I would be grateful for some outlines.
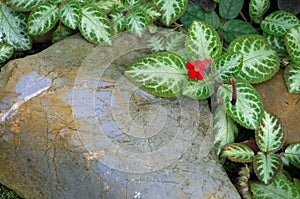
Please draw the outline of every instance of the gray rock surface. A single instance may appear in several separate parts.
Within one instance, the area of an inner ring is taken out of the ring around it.
[[[171,99],[155,97],[146,93],[135,86],[123,76],[124,68],[149,52],[145,40],[125,33],[114,38],[112,46],[103,45],[93,46],[78,36],[66,39],[37,54],[9,62],[0,72],[0,182],[13,189],[23,197],[32,199],[39,198],[101,198],[108,199],[127,198],[162,199],[207,198],[241,198],[214,156],[213,148],[211,115],[206,101],[198,101],[182,97]]]

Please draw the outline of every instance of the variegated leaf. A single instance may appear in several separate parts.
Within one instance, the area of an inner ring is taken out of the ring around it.
[[[25,14],[18,12],[15,11],[11,8],[5,5],[3,5],[0,1],[0,30],[1,38],[2,42],[12,45],[15,49],[16,50],[20,51],[27,50],[31,49],[31,46],[32,42],[30,37],[27,32],[27,18]]]
[[[221,158],[227,158],[235,162],[249,162],[253,161],[254,155],[254,153],[251,148],[243,144],[239,143],[235,143],[231,144],[227,144],[223,149],[221,154]]]
[[[285,42],[284,36],[279,36],[271,35],[265,32],[264,31],[263,35],[267,40],[271,47],[276,51],[278,56],[281,58],[286,58],[288,55]]]
[[[211,26],[204,22],[198,21],[194,21],[191,25],[188,31],[188,35],[186,41],[186,50],[188,57],[191,61],[200,60],[213,59],[217,59],[221,54],[221,50],[222,50],[220,41],[219,37],[217,33]]]
[[[284,78],[289,92],[292,93],[300,94],[300,65],[292,64],[285,69],[284,74]]]
[[[283,128],[278,118],[274,115],[265,111],[264,112],[258,128],[255,134],[256,138],[256,142],[260,150],[267,153],[270,152],[276,152],[282,147],[284,140],[284,133]]]
[[[125,74],[128,78],[138,86],[150,93],[158,96],[167,97],[171,97],[178,96],[181,94],[182,84],[186,81],[187,77],[187,70],[185,66],[187,60],[183,57],[175,53],[169,52],[165,52],[147,56],[138,61],[126,69]]]
[[[300,26],[295,26],[297,27],[291,28],[291,29],[287,31],[285,38],[285,42],[287,47],[288,52],[293,61],[297,64],[300,65]]]
[[[89,2],[89,5],[92,5],[98,7],[102,12],[103,13],[108,13],[113,9],[115,4],[116,4],[116,2],[109,0],[94,0],[91,2]]]
[[[14,51],[14,50],[13,46],[9,45],[10,44],[0,43],[0,63],[2,63],[11,57]]]
[[[78,25],[80,18],[80,5],[78,2],[74,1],[70,1],[66,4],[63,4],[60,8],[59,10],[60,20],[67,26],[72,29],[76,29]]]
[[[110,36],[112,35],[112,27],[109,19],[104,15],[102,13],[96,6],[85,6],[81,8],[82,16],[81,20],[79,24],[79,29],[81,33],[85,38],[86,39],[91,42],[96,43],[107,42],[105,43],[111,44]]]
[[[125,5],[130,8],[134,8],[135,7],[142,2],[140,1],[142,0],[125,0]]]
[[[231,117],[229,117],[225,111],[222,106],[218,106],[214,113],[213,114],[213,126],[214,144],[215,152],[218,158],[220,154],[223,147],[227,144],[233,143],[235,138],[236,137],[238,133],[238,129],[237,124],[233,121]]]
[[[147,17],[145,13],[141,9],[137,9],[133,12],[131,12],[126,15],[126,23],[125,21],[126,27],[127,29],[138,36],[141,37],[145,30],[146,30],[147,26]]]
[[[154,4],[159,8],[161,15],[161,19],[164,24],[168,26],[182,16],[187,6],[188,0],[153,0]]]
[[[184,85],[182,90],[182,94],[191,98],[196,99],[206,99],[212,95],[214,91],[214,81],[211,81],[211,77],[210,79],[206,72],[205,71],[204,79],[202,80],[193,79],[189,78],[187,82]]]
[[[295,166],[300,169],[300,142],[299,142],[292,144],[288,146],[285,150],[284,155],[288,160],[291,163]]]
[[[270,0],[250,0],[249,7],[249,13],[250,17],[254,22],[259,23],[263,20],[262,19],[263,15],[267,12],[270,6]]]
[[[219,6],[219,12],[221,17],[225,19],[233,19],[237,17],[241,10],[243,6],[244,2],[244,0],[221,0]]]
[[[242,66],[243,56],[241,53],[229,53],[222,55],[222,57],[216,61],[215,66],[212,72],[216,74],[215,80],[219,82],[228,82],[230,77],[236,77],[241,69]]]
[[[48,0],[6,0],[7,3],[12,7],[18,10],[23,11],[29,11],[36,7],[38,5],[47,1]]]
[[[113,23],[113,29],[115,34],[121,33],[124,30],[126,26],[126,19],[124,15],[123,14],[123,13],[118,12],[114,12],[110,14],[109,15]]]
[[[142,4],[144,5],[140,7],[146,15],[148,20],[149,21],[147,22],[152,21],[161,16],[161,15],[152,4],[148,3],[146,4]]]
[[[48,3],[44,3],[35,8],[31,13],[29,17],[28,24],[28,30],[29,34],[34,35],[39,35],[44,33],[48,31],[54,27],[59,18],[59,10],[56,5]]]
[[[271,77],[277,72],[279,68],[280,62],[279,58],[274,50],[273,50],[264,37],[257,35],[247,35],[236,38],[230,45],[228,51],[230,52],[243,53],[243,65],[238,77],[251,83],[257,83],[265,81]]]
[[[273,35],[281,36],[285,34],[286,34],[287,31],[295,26],[300,25],[300,22],[298,18],[294,15],[290,13],[282,11],[275,11],[268,15],[261,23],[261,28],[266,32]]]
[[[300,198],[300,189],[298,188],[282,174],[278,174],[275,178],[274,181],[267,185],[260,183],[255,182],[251,183],[251,191],[253,194],[253,199],[292,199]]]
[[[254,159],[253,166],[254,164],[254,170],[256,175],[259,179],[261,181],[265,184],[267,184],[271,182],[279,171],[282,169],[282,161],[280,157],[275,154],[271,153],[266,154],[263,152],[258,152]]]
[[[232,118],[243,126],[250,129],[256,129],[262,116],[262,112],[263,110],[262,105],[262,101],[259,94],[257,92],[249,83],[244,82],[240,80],[236,80],[236,92],[237,96],[235,105],[231,104],[232,96],[232,86],[227,84],[219,87],[217,94],[219,98],[223,99],[223,105],[226,111]]]

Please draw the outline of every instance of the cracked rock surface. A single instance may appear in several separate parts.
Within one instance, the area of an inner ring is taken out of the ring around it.
[[[13,189],[23,198],[101,198],[105,199],[124,198],[166,199],[203,198],[241,198],[214,156],[211,115],[206,101],[198,101],[183,97],[173,98],[159,98],[146,93],[131,83],[123,74],[125,68],[139,58],[149,53],[145,40],[126,33],[113,38],[113,46],[101,45],[95,46],[76,36],[64,40],[37,54],[9,62],[0,72],[0,182]]]

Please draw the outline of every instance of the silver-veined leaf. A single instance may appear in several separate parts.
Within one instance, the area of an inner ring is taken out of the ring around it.
[[[2,42],[12,45],[15,49],[16,50],[20,51],[27,50],[31,49],[32,42],[27,32],[27,19],[26,15],[20,12],[16,12],[11,8],[5,5],[3,5],[0,1],[0,32],[2,36],[1,38]]]
[[[98,7],[102,12],[103,13],[109,13],[114,7],[114,6],[117,2],[109,0],[94,0],[91,2],[89,2],[89,5],[92,5]]]
[[[188,31],[188,35],[186,41],[186,50],[188,57],[191,61],[200,60],[213,59],[217,59],[221,54],[221,45],[219,37],[217,33],[211,26],[204,22],[198,21],[194,21],[191,25]]]
[[[232,144],[227,144],[223,149],[221,154],[221,158],[227,158],[235,162],[249,162],[253,161],[254,155],[254,154],[253,150],[249,147],[243,144],[239,143],[234,143]]]
[[[248,23],[240,20],[229,20],[223,25],[224,35],[224,39],[229,43],[239,36],[253,34],[259,34],[258,30],[252,26]]]
[[[0,43],[0,63],[2,63],[11,57],[14,51],[13,45],[12,47],[11,45],[4,43]]]
[[[288,146],[285,150],[284,155],[288,160],[291,163],[295,166],[300,169],[300,142],[299,142],[292,144]]]
[[[187,77],[187,70],[185,66],[187,60],[183,57],[175,53],[169,52],[165,52],[147,56],[138,61],[126,69],[125,74],[128,78],[138,86],[150,93],[158,96],[167,97],[171,97],[178,96],[181,94],[182,84],[186,81]]]
[[[297,64],[300,65],[300,26],[295,26],[297,27],[291,28],[291,29],[287,31],[285,38],[285,42],[287,47],[288,52],[293,61]]]
[[[142,4],[144,5],[140,7],[146,15],[149,23],[150,20],[151,21],[152,21],[161,16],[161,15],[152,4],[148,3],[146,4]]]
[[[256,156],[254,158],[253,167],[254,165],[254,170],[256,175],[259,179],[261,181],[265,184],[267,184],[271,182],[279,171],[282,169],[282,161],[280,157],[275,154],[271,153],[258,152]]]
[[[276,152],[282,147],[284,140],[284,133],[283,128],[278,118],[274,115],[265,111],[264,112],[258,128],[255,135],[256,137],[256,142],[260,150],[267,153],[270,152]]]
[[[236,77],[241,69],[242,66],[243,56],[241,53],[229,53],[222,55],[222,57],[216,61],[214,69],[212,72],[214,72],[216,76],[215,79],[216,81],[221,82],[228,82],[230,77]]]
[[[141,37],[145,30],[146,30],[147,26],[147,17],[144,11],[140,9],[137,9],[133,12],[127,13],[125,20],[126,28],[133,33],[140,37]]]
[[[273,50],[264,37],[257,35],[247,35],[236,38],[230,45],[228,51],[231,52],[243,53],[243,65],[238,77],[251,83],[257,83],[265,81],[274,75],[278,71],[280,63],[279,57],[278,57],[276,52]]]
[[[125,6],[130,7],[128,8],[133,8],[137,6],[137,5],[141,3],[141,1],[139,0],[125,0],[124,3],[125,1]]]
[[[59,10],[60,20],[67,26],[72,29],[76,29],[78,25],[80,18],[80,5],[78,2],[74,1],[70,1],[67,3],[62,5]]]
[[[295,64],[291,64],[285,69],[284,74],[284,78],[289,92],[292,93],[300,94],[300,65]]]
[[[59,10],[57,6],[53,4],[48,3],[44,3],[35,8],[31,13],[29,17],[28,24],[28,30],[29,34],[34,35],[39,35],[44,33],[48,31],[54,27],[59,18]]]
[[[219,6],[219,12],[221,17],[225,19],[232,19],[236,18],[241,11],[244,3],[244,0],[221,0]]]
[[[48,1],[46,0],[6,0],[7,4],[8,4],[12,7],[18,10],[23,11],[29,11],[36,7],[38,5],[42,3]]]
[[[184,12],[187,6],[188,0],[153,0],[154,4],[158,7],[161,14],[161,19],[164,24],[168,26],[179,18],[181,17],[181,16]]]
[[[268,15],[261,23],[261,28],[266,32],[273,35],[281,36],[285,34],[286,34],[287,31],[295,26],[300,25],[300,22],[298,18],[294,15],[290,13],[282,11],[275,11]]]
[[[276,51],[278,56],[281,58],[286,58],[288,55],[285,42],[284,36],[279,36],[271,35],[265,32],[263,32],[263,36],[265,37],[272,48]]]
[[[293,199],[300,198],[300,189],[296,189],[298,188],[284,176],[282,174],[278,174],[275,178],[274,181],[267,185],[260,183],[255,182],[251,183],[251,191],[253,194],[253,199]]]
[[[270,0],[250,0],[249,7],[249,13],[250,17],[254,22],[259,23],[263,20],[262,19],[263,15],[267,12],[270,6]]]
[[[184,85],[182,90],[182,94],[191,98],[196,99],[206,99],[212,95],[214,91],[214,84],[215,82],[211,80],[206,72],[204,72],[204,79],[202,80],[193,79],[189,78],[187,82]]]
[[[218,158],[220,154],[223,147],[227,144],[233,143],[236,136],[237,136],[238,132],[238,128],[236,123],[228,115],[224,110],[222,106],[218,106],[213,115],[213,126],[214,144],[215,152]]]
[[[79,29],[84,38],[91,42],[96,43],[107,42],[105,43],[111,44],[110,36],[112,35],[112,26],[107,16],[103,15],[101,11],[95,6],[88,6],[90,5],[82,7],[81,12],[82,12],[82,16],[81,20],[79,24]]]
[[[226,111],[232,118],[243,126],[250,129],[256,129],[262,116],[263,109],[262,106],[262,101],[259,94],[257,92],[249,83],[240,80],[236,80],[236,92],[237,96],[235,105],[231,104],[232,96],[232,86],[227,84],[219,87],[217,94],[219,98],[223,99],[223,105]]]
[[[113,29],[115,34],[120,33],[125,29],[126,25],[126,19],[124,15],[122,13],[118,12],[114,12],[110,14],[109,15],[113,23]]]

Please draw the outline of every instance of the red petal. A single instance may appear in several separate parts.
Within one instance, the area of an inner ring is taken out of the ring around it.
[[[196,78],[197,74],[194,70],[189,70],[188,72],[188,76],[193,79],[194,78]]]
[[[196,76],[198,80],[203,80],[204,76],[204,72],[202,71],[198,71],[200,72],[197,72]]]
[[[186,63],[186,67],[187,69],[191,69],[194,70],[194,63],[189,61],[189,62]]]
[[[206,65],[204,61],[198,60],[197,61],[196,59],[195,64],[198,68],[199,66],[199,70],[205,70]]]

